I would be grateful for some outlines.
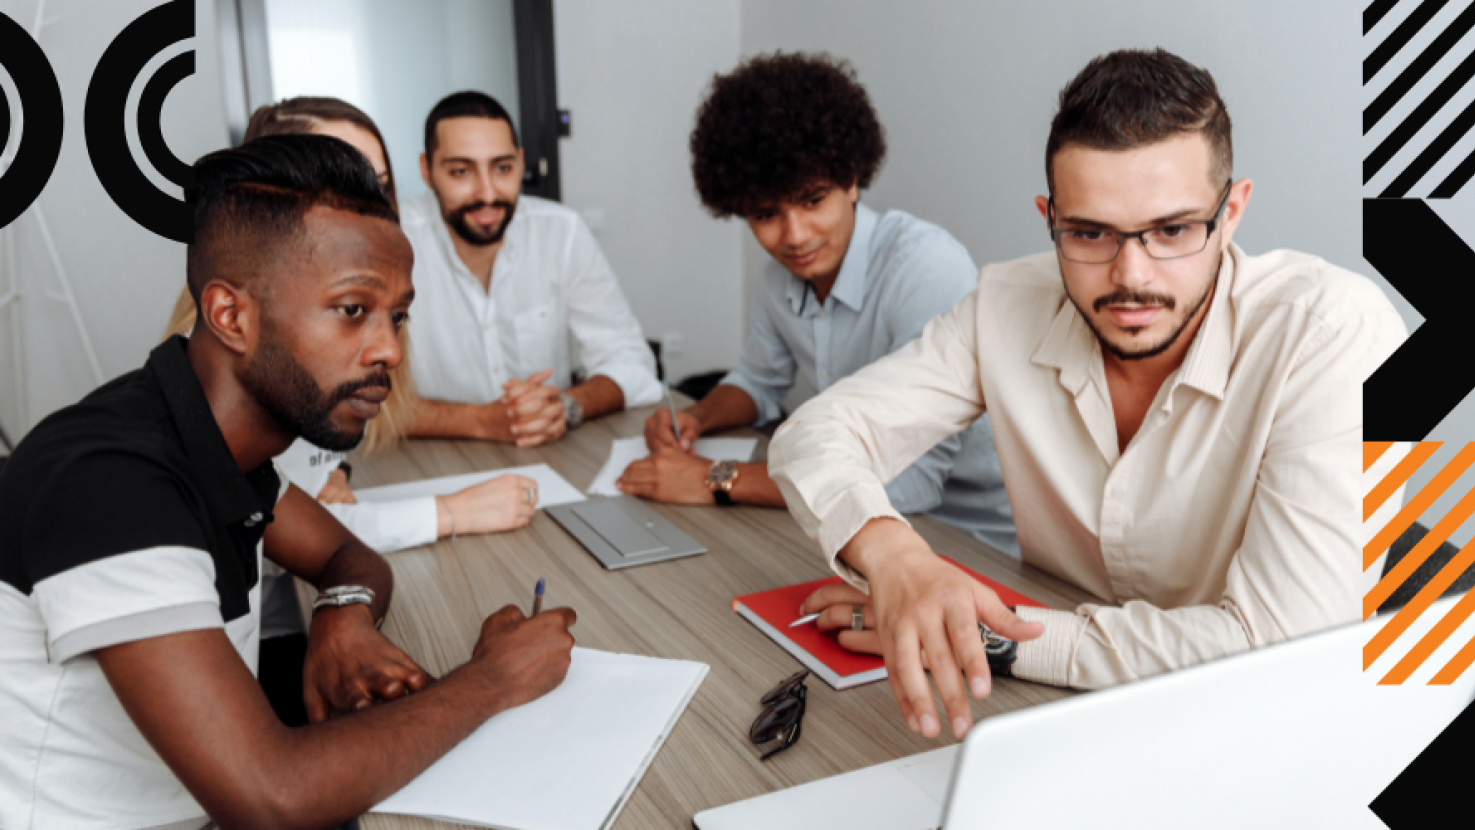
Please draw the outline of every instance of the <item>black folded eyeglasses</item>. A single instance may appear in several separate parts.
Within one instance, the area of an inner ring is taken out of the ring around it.
[[[806,668],[782,681],[762,697],[761,702],[765,707],[750,728],[749,737],[752,744],[759,745],[775,740],[782,740],[781,744],[763,754],[759,760],[766,760],[796,743],[802,731],[802,719],[805,712],[807,688],[803,683],[810,673]]]

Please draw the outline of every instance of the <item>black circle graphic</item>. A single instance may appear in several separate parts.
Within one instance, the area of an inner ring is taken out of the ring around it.
[[[25,30],[6,15],[0,13],[0,63],[9,74],[18,92],[24,120],[24,127],[17,152],[9,168],[0,179],[0,227],[8,226],[28,208],[42,192],[56,165],[61,149],[64,122],[62,96],[55,74],[44,52]],[[0,137],[8,137],[10,125],[10,103],[0,95]],[[0,147],[9,142],[7,138],[0,138]]]
[[[171,45],[194,36],[195,10],[194,0],[172,0],[134,19],[108,46],[94,70],[87,93],[84,114],[84,130],[88,152],[99,180],[113,201],[139,225],[165,238],[188,244],[193,238],[193,213],[185,201],[161,192],[141,171],[127,144],[125,119],[127,94],[150,60]],[[158,122],[165,96],[172,87],[195,70],[192,50],[168,61],[146,85],[138,109],[140,143],[159,172],[188,191],[193,185],[191,168],[176,159],[164,144]]]

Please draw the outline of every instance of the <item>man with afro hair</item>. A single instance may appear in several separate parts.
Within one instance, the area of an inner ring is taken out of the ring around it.
[[[966,249],[943,229],[897,210],[879,214],[858,201],[883,164],[886,149],[884,132],[868,97],[849,64],[824,55],[776,54],[755,57],[714,81],[698,112],[690,143],[695,187],[704,206],[717,218],[742,217],[769,256],[749,314],[749,331],[739,365],[704,399],[674,416],[663,408],[646,422],[645,438],[653,454],[627,468],[619,487],[625,492],[668,503],[786,505],[764,464],[702,459],[690,452],[698,436],[717,430],[777,421],[783,416],[779,406],[799,376],[818,392],[918,337],[929,320],[947,311],[976,287],[977,270]],[[1014,527],[987,416],[959,434],[918,450],[919,460],[897,470],[886,486],[887,497],[899,513],[931,513],[999,549],[1018,556]]]

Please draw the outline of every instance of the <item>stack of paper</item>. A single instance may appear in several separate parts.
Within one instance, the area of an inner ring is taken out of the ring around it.
[[[590,495],[611,496],[622,495],[614,484],[632,462],[648,457],[649,451],[643,437],[616,439],[612,444],[611,455],[587,491]],[[750,461],[757,444],[757,438],[699,438],[694,444],[692,451],[695,455],[715,461],[719,460]]]
[[[569,674],[560,686],[542,698],[495,717],[372,812],[403,814],[511,830],[597,830],[611,825],[708,672],[706,664],[619,654],[574,648]]]
[[[534,480],[538,486],[538,507],[542,508],[587,500],[576,488],[546,464],[491,470],[366,489],[354,490],[357,501],[382,503],[422,497],[451,495],[472,486],[503,475],[514,474]]]

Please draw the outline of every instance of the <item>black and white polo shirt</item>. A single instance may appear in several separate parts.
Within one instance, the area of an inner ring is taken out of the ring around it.
[[[126,642],[203,628],[223,628],[254,674],[259,644],[261,537],[286,486],[271,462],[243,475],[231,455],[184,349],[187,341],[177,336],[154,349],[145,367],[117,379],[43,421],[21,442],[0,475],[0,747],[0,827],[121,827],[196,826],[205,822],[203,810],[154,752],[125,713],[93,657],[95,650]]]

